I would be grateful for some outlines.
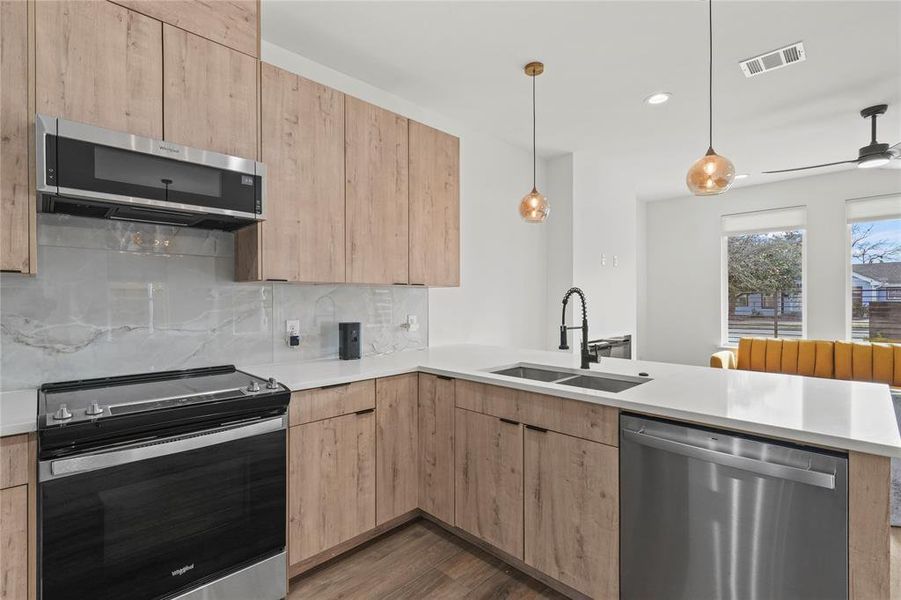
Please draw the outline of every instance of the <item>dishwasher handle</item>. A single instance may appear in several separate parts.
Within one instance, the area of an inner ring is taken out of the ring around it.
[[[641,431],[622,429],[621,433],[624,439],[645,446],[678,454],[688,457],[772,477],[829,489],[835,489],[835,474],[774,463],[701,447],[648,434]]]

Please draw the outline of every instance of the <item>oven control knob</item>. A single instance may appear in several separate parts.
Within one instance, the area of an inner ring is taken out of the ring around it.
[[[260,388],[259,383],[255,381],[251,381],[247,388],[247,391],[252,392],[259,392]]]
[[[96,402],[92,402],[88,407],[85,412],[86,415],[93,416],[97,416],[103,414],[103,408]]]
[[[278,383],[275,377],[270,377],[266,386],[268,390],[269,389],[278,389]]]
[[[58,421],[67,420],[72,418],[72,413],[68,409],[66,404],[61,404],[57,411],[54,413],[53,418]]]

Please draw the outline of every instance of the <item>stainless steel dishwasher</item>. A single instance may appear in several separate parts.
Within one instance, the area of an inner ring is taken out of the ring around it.
[[[620,421],[621,567],[621,599],[642,599],[728,599],[755,600],[848,598],[848,463],[844,454],[667,421],[623,414]]]

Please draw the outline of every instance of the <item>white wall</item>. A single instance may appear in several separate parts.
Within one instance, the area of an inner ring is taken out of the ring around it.
[[[640,237],[644,240],[645,292],[639,305],[642,359],[706,365],[710,354],[719,347],[721,338],[721,215],[804,204],[807,209],[807,246],[806,263],[807,337],[817,339],[845,339],[847,330],[846,317],[848,261],[845,203],[849,199],[901,192],[901,171],[892,169],[852,170],[736,189],[721,196],[702,198],[693,196],[647,203],[643,210],[645,217]]]
[[[637,325],[636,298],[637,274],[636,201],[632,177],[622,165],[593,153],[579,151],[548,162],[548,189],[552,210],[548,225],[548,311],[547,346],[552,349],[558,347],[561,302],[564,292],[571,286],[580,287],[587,295],[590,339],[634,333]],[[567,312],[567,324],[579,326],[581,309],[578,300],[572,299]],[[570,332],[570,347],[577,348],[580,342],[579,331]]]
[[[474,130],[397,96],[264,41],[262,45],[262,60],[457,136],[461,139],[461,287],[429,290],[429,345],[470,342],[536,348],[544,348],[547,284],[547,232],[545,226],[523,223],[517,212],[519,200],[530,190],[532,161],[530,152]],[[539,189],[543,188],[544,161],[539,161]]]
[[[545,320],[547,340],[546,349],[557,349],[559,345],[559,327],[561,319],[561,302],[564,292],[573,286],[573,154],[568,154],[548,161],[547,169],[547,186],[546,193],[551,205],[551,212],[546,224],[548,240],[547,259],[547,308]],[[571,343],[570,348],[578,347]]]
[[[573,244],[574,284],[583,289],[587,296],[589,307],[590,337],[595,338],[634,333],[636,326],[637,247],[636,240],[636,199],[632,177],[625,167],[607,158],[584,152],[576,152],[574,156]]]

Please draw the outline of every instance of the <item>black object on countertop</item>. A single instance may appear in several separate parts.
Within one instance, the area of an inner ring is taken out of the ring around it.
[[[352,360],[361,358],[361,324],[358,322],[341,322],[339,325],[339,358],[343,360]]]

